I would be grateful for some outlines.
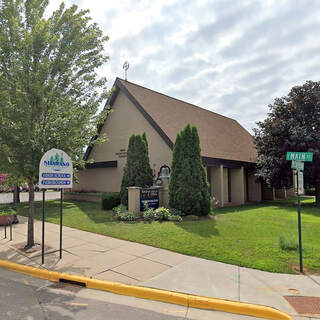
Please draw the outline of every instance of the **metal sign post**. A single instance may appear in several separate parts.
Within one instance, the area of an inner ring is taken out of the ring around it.
[[[45,234],[45,189],[43,189],[42,192],[43,197],[42,198],[42,264],[44,264],[44,250]]]
[[[72,161],[70,157],[63,151],[58,149],[51,149],[43,155],[40,162],[39,169],[39,188],[43,189],[42,221],[42,264],[44,264],[44,259],[45,225],[45,189],[60,189],[60,241],[59,254],[60,260],[62,257],[62,225],[63,203],[63,188],[72,188],[73,176],[73,170]]]
[[[303,172],[300,172],[298,169],[297,171],[297,190],[298,208],[298,225],[299,243],[299,253],[300,271],[302,274],[303,270],[303,266],[302,247],[302,240],[301,221],[301,200],[300,198],[301,190],[303,190],[303,184],[301,186],[301,178],[298,176],[302,174],[302,179],[303,177]],[[303,178],[302,181],[303,182]]]
[[[59,255],[61,260],[62,256],[62,221],[63,205],[63,190],[64,189],[60,188],[60,253]]]
[[[298,207],[298,223],[299,245],[299,256],[300,272],[303,273],[303,267],[302,244],[302,239],[301,216],[301,199],[300,197],[304,190],[303,175],[304,166],[304,162],[312,162],[313,158],[313,153],[311,152],[287,152],[286,155],[286,160],[292,161],[291,166],[292,169],[296,169],[297,185],[297,190],[296,195],[297,193]]]

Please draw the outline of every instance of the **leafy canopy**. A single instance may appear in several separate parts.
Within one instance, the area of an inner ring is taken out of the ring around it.
[[[30,181],[34,182],[38,173],[38,164],[44,152],[54,147],[65,150],[76,162],[81,162],[84,147],[90,143],[90,137],[95,136],[96,124],[100,120],[100,116],[95,117],[99,105],[106,97],[106,79],[97,77],[97,69],[107,61],[108,57],[104,55],[104,44],[108,38],[103,36],[102,32],[95,23],[91,23],[87,10],[78,10],[76,5],[66,8],[64,3],[48,18],[44,15],[49,0],[1,0],[0,5],[0,164],[3,171]]]
[[[262,122],[257,122],[258,128],[254,129],[255,136],[254,137],[258,153],[258,166],[257,175],[262,178],[268,180],[274,187],[289,186],[292,184],[292,176],[291,161],[286,161],[286,152],[290,151],[303,152],[314,152],[313,162],[305,162],[305,169],[304,173],[305,181],[305,185],[316,187],[317,193],[317,203],[320,204],[320,82],[307,81],[304,85],[293,87],[288,95],[285,97],[275,99],[274,103],[269,105],[270,111],[267,118]]]

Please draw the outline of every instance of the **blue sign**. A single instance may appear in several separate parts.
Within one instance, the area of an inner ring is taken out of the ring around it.
[[[157,188],[145,188],[140,190],[140,211],[144,211],[145,207],[145,203],[149,204],[148,205],[148,207],[153,208],[155,209],[159,207],[159,189]]]
[[[51,149],[44,154],[41,159],[39,166],[39,187],[47,189],[64,188],[72,188],[73,180],[73,167],[71,158],[62,150],[55,149]]]
[[[45,178],[68,178],[68,180],[71,176],[70,174],[60,173],[42,173],[42,177]]]
[[[42,180],[41,183],[43,185],[70,185],[70,180]]]

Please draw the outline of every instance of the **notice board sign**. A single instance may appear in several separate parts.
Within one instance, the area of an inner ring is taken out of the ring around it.
[[[73,178],[73,167],[71,159],[64,151],[57,149],[51,149],[43,155],[40,162],[39,169],[39,188],[49,189],[64,188],[72,188]]]
[[[159,189],[157,188],[142,188],[140,191],[140,211],[144,211],[144,205],[146,201],[148,205],[148,206],[155,209],[159,207]]]

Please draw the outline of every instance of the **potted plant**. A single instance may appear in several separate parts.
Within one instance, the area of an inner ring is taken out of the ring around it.
[[[5,207],[4,208],[0,208],[0,226],[9,225],[10,223],[14,224],[19,222],[16,215],[16,211],[11,208]]]

